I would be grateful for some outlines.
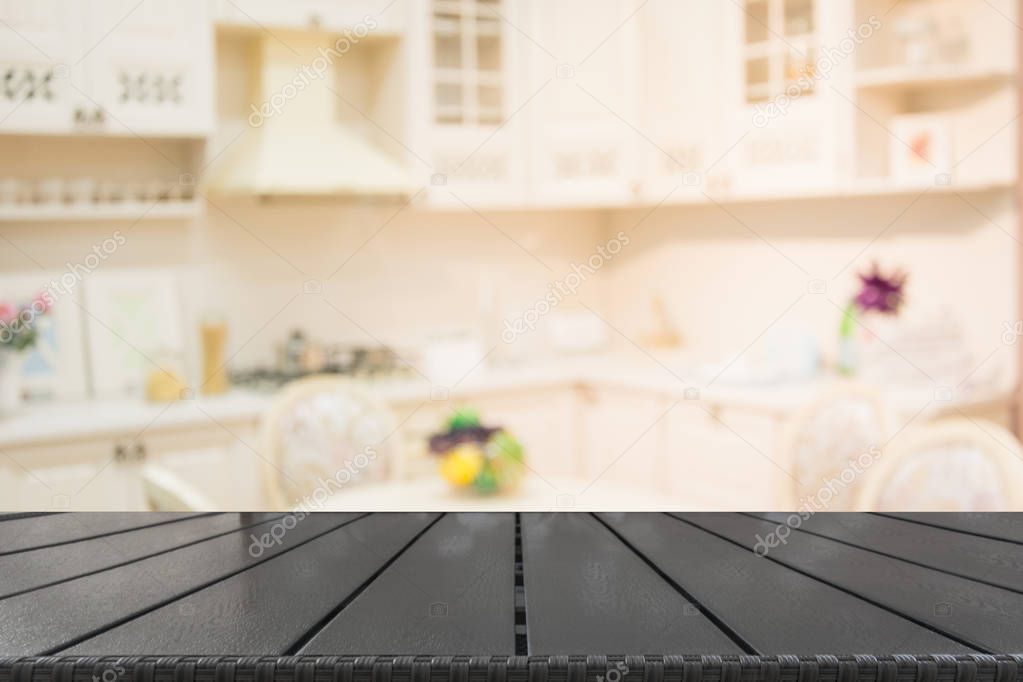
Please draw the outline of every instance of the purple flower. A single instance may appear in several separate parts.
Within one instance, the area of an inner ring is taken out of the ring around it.
[[[904,300],[904,286],[908,275],[901,271],[896,271],[887,276],[883,274],[875,262],[869,272],[858,274],[862,284],[861,290],[854,299],[855,304],[862,312],[875,311],[884,314],[897,314]]]

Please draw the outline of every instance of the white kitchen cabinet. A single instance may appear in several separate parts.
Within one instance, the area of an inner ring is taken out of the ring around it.
[[[647,140],[639,141],[640,171],[643,199],[654,204],[664,201],[703,200],[702,192],[726,179],[724,167],[714,164],[728,149],[722,118],[724,99],[721,88],[724,78],[724,18],[729,3],[680,2],[676,0],[650,0],[636,16],[642,36],[639,58],[639,100],[643,114],[641,126]]]
[[[146,505],[141,476],[142,467],[151,462],[175,472],[205,497],[226,508],[263,505],[261,482],[263,460],[258,456],[257,421],[255,417],[238,418],[221,415],[215,423],[205,420],[179,424],[161,424],[157,420],[144,429],[135,426],[127,430],[90,436],[33,440],[4,446],[4,457],[0,458],[0,480],[15,482],[1,489],[17,491],[14,499],[0,503],[0,509],[144,510]]]
[[[0,44],[0,71],[4,79],[0,108],[0,132],[49,134],[142,135],[174,137],[200,137],[212,130],[213,33],[206,2],[174,2],[170,0],[100,0],[88,3],[72,0],[0,0],[0,17],[8,26],[12,35]]]
[[[683,507],[706,507],[741,510],[788,508],[792,504],[784,492],[790,489],[782,479],[787,478],[777,462],[778,452],[779,425],[774,417],[734,408],[723,409],[696,401],[683,401],[665,418],[666,478],[669,482],[667,493]]]
[[[71,131],[73,124],[72,112],[82,98],[72,87],[72,75],[78,76],[82,68],[76,64],[80,30],[78,4],[72,0],[0,0],[0,21],[4,35],[0,43],[0,75],[2,79],[0,94],[0,132],[37,133],[66,133]]]
[[[634,489],[645,489],[666,492],[670,487],[664,470],[667,420],[673,400],[649,392],[623,389],[581,387],[578,394],[580,405],[579,447],[582,464],[581,480],[589,484],[599,480],[603,484],[619,484]]]
[[[4,490],[15,490],[15,500],[9,508],[21,510],[31,509],[50,510],[144,510],[141,487],[138,482],[138,458],[134,444],[103,439],[82,439],[75,442],[53,443],[42,443],[6,450],[4,471],[0,475],[16,482]]]
[[[343,36],[361,26],[369,27],[371,35],[377,36],[397,33],[403,29],[410,0],[396,0],[392,2],[380,2],[376,0],[291,0],[284,2],[277,0],[214,0],[214,20],[220,25],[259,30],[261,26],[274,30],[315,30],[333,33]]]
[[[841,157],[849,152],[843,145],[852,135],[848,113],[852,91],[850,87],[855,45],[849,41],[847,32],[852,28],[851,2],[825,2],[821,0],[745,0],[733,4],[723,3],[724,34],[720,91],[723,97],[724,149],[734,147],[722,164],[730,179],[718,192],[750,195],[789,192],[838,190]]]
[[[520,206],[526,199],[525,119],[516,114],[526,94],[520,88],[524,51],[512,27],[523,21],[524,5],[506,0],[413,0],[413,18],[408,47],[412,106],[417,115],[411,129],[413,151],[419,156],[422,181],[429,186],[428,198],[431,205],[474,209],[485,206]]]
[[[86,67],[86,80],[93,106],[99,106],[98,121],[103,134],[202,137],[213,128],[213,31],[206,2],[176,2],[172,0],[103,0],[91,4],[87,18],[88,52],[82,60]]]
[[[533,0],[522,4],[529,9],[524,31],[530,38],[516,37],[527,51],[526,73],[521,90],[523,98],[532,98],[520,115],[529,120],[530,189],[533,202],[541,206],[612,206],[627,203],[638,197],[638,165],[641,152],[647,144],[638,130],[643,124],[638,118],[638,45],[640,41],[638,14],[644,9],[634,0],[611,0],[595,3],[584,0],[564,0],[554,3]]]

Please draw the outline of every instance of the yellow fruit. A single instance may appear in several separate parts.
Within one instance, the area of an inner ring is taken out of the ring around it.
[[[484,462],[484,454],[476,444],[463,444],[456,447],[443,457],[440,466],[441,473],[446,480],[455,485],[462,486],[472,483],[482,470]]]

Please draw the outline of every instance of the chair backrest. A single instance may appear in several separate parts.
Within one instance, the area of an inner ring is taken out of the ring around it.
[[[335,494],[343,487],[361,482],[385,479],[400,455],[400,435],[395,433],[396,423],[390,411],[372,398],[364,388],[347,378],[330,376],[314,376],[293,382],[283,388],[278,399],[265,415],[262,427],[261,452],[265,460],[264,479],[268,499],[274,509],[319,508],[327,496]]]
[[[956,418],[908,428],[887,448],[875,474],[862,489],[857,508],[868,511],[1007,511],[1023,509],[1023,455],[1019,441],[1007,430],[990,421]]]
[[[142,468],[141,475],[144,498],[148,511],[163,511],[167,512],[184,511],[213,511],[217,509],[210,499],[181,477],[165,468],[151,463]]]
[[[856,499],[855,489],[862,484],[861,477],[864,471],[878,455],[888,436],[890,419],[879,394],[871,388],[857,384],[843,382],[821,393],[816,399],[793,416],[784,430],[781,464],[791,475],[792,506],[819,510],[824,509],[836,511],[853,509]]]

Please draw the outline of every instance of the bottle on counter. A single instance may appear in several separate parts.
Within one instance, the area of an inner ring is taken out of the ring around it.
[[[230,388],[230,383],[227,373],[225,356],[227,335],[227,325],[223,318],[217,317],[209,317],[200,324],[201,349],[203,361],[201,392],[206,395],[216,395],[224,393]]]

